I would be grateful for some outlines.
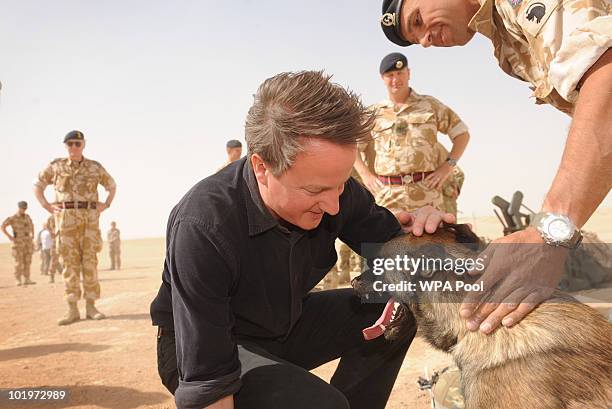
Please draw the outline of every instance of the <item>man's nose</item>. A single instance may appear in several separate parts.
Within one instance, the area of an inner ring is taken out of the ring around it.
[[[432,35],[430,31],[424,31],[421,35],[419,39],[419,43],[423,46],[421,47],[427,48],[431,46],[432,44]]]
[[[341,191],[333,191],[326,192],[322,199],[319,203],[321,210],[331,215],[336,215],[339,211],[339,198]]]

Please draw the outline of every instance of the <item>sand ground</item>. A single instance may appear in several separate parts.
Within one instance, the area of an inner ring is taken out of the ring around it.
[[[174,408],[173,399],[161,384],[157,376],[155,328],[151,326],[148,308],[158,289],[164,250],[163,239],[128,240],[123,243],[123,269],[119,271],[108,271],[109,260],[106,249],[100,255],[100,278],[102,289],[102,298],[97,305],[109,318],[102,321],[83,320],[70,326],[58,327],[55,321],[64,313],[63,286],[60,278],[55,284],[47,284],[47,279],[38,273],[39,255],[34,256],[32,277],[38,284],[25,287],[15,287],[12,273],[12,260],[8,244],[0,245],[0,314],[2,324],[0,334],[0,389],[28,387],[63,388],[69,390],[69,399],[58,403],[11,404],[6,401],[0,402],[0,407],[33,408]],[[415,339],[407,356],[387,407],[391,409],[410,408],[421,409],[430,408],[428,393],[417,390],[416,381],[426,366],[430,370],[441,369],[450,362],[447,355],[433,350],[420,339]],[[597,232],[607,243],[612,243],[612,209],[605,209],[597,214],[586,228]],[[497,220],[493,217],[466,221],[474,223],[480,235],[497,238],[501,233]],[[612,288],[585,291],[581,295],[585,300],[602,299],[612,303]],[[329,380],[337,362],[331,362],[313,371],[319,376]],[[612,304],[599,304],[608,309]]]

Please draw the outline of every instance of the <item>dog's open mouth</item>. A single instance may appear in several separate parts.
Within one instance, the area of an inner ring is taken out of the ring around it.
[[[402,323],[409,313],[408,307],[401,303],[396,302],[392,297],[386,304],[384,309],[381,315],[373,325],[362,330],[363,335],[366,340],[372,340],[384,334],[385,338],[390,340],[396,338],[400,332],[402,325]]]

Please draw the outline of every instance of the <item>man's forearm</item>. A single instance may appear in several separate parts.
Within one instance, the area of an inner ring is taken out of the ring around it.
[[[355,169],[361,178],[364,179],[369,176],[371,175],[371,173],[369,169],[366,165],[361,157],[361,154],[358,153],[354,166]]]
[[[33,190],[35,197],[42,207],[46,209],[48,208],[49,204],[44,195],[44,189],[37,185],[34,185]]]
[[[469,133],[465,132],[455,137],[452,141],[453,145],[451,150],[449,153],[449,157],[455,160],[459,160],[462,156],[468,144],[470,137]]]
[[[612,183],[612,99],[612,54],[609,49],[587,73],[579,97],[561,163],[550,190],[547,195],[543,205],[543,210],[567,215],[579,228],[583,226],[610,190]]]
[[[114,199],[116,192],[116,187],[110,188],[108,196],[105,202],[106,205],[108,206],[112,205],[111,204]]]

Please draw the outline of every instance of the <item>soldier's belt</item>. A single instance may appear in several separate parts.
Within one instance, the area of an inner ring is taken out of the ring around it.
[[[434,173],[432,170],[427,172],[419,172],[409,173],[397,175],[392,175],[388,176],[378,175],[378,179],[385,185],[401,185],[413,183],[416,183],[424,179],[429,175]]]
[[[97,202],[89,202],[79,201],[77,202],[71,201],[67,202],[62,202],[54,203],[63,209],[96,209],[97,204],[95,203]]]

